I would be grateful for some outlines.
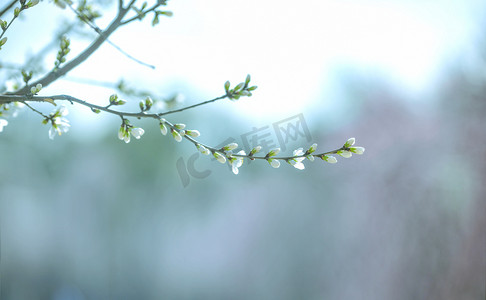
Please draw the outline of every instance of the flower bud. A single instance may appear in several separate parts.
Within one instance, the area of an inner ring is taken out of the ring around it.
[[[360,155],[364,153],[365,149],[364,147],[353,147],[349,148],[349,151],[354,152],[352,153],[358,154]]]
[[[220,163],[224,164],[226,161],[225,155],[224,157],[221,153],[217,152],[214,152],[213,155]]]
[[[238,145],[237,143],[231,143],[223,147],[223,150],[226,151],[230,151],[235,149],[239,146]]]
[[[345,148],[349,148],[351,146],[355,144],[355,138],[353,137],[351,138],[349,138],[346,142],[343,147]]]

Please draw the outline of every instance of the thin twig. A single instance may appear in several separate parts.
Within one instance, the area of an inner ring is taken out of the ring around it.
[[[162,116],[179,112],[189,109],[193,108],[210,103],[223,99],[228,97],[228,95],[225,95],[209,100],[196,104],[178,109],[169,111],[162,113],[160,113],[157,115]]]
[[[103,43],[120,25],[121,20],[122,20],[128,11],[129,8],[122,8],[118,13],[116,17],[105,31],[103,31],[97,39],[93,43],[74,59],[60,68],[54,72],[50,72],[42,78],[33,83],[33,85],[42,84],[43,88],[47,86],[76,67],[83,62],[100,47]],[[8,94],[15,95],[23,95],[29,93],[28,87],[24,87],[14,92]],[[136,1],[132,0],[130,6]]]
[[[225,98],[228,96],[225,95],[209,100],[189,106],[174,110],[161,113],[156,113],[148,114],[144,112],[137,113],[127,112],[122,112],[111,109],[105,106],[101,106],[93,104],[81,99],[68,95],[39,96],[32,96],[32,97],[17,95],[0,95],[0,103],[19,102],[31,101],[42,102],[51,102],[45,99],[60,100],[66,100],[66,101],[79,103],[92,109],[97,109],[113,114],[124,116],[142,118],[153,118],[158,119],[162,116],[179,112],[189,109],[193,108],[220,100]]]
[[[34,108],[30,105],[24,101],[21,102],[33,111],[39,114],[45,118],[47,119],[49,117],[46,115]]]
[[[90,27],[97,33],[101,35],[102,34],[102,30],[92,22],[88,20],[86,16],[82,14],[78,11],[71,6],[73,5],[68,4],[68,6],[80,19],[82,21]],[[140,64],[155,70],[155,66],[141,61],[138,59],[132,56],[119,47],[119,46],[112,42],[108,39],[106,39],[106,42],[112,46],[117,50],[130,59]],[[119,24],[123,26],[123,23]]]
[[[140,20],[140,18],[138,15],[126,20],[121,22],[121,25],[125,25],[129,23],[138,19]],[[153,11],[161,5],[159,4],[153,4],[155,5],[145,11],[141,12],[142,13],[145,15],[147,13]]]

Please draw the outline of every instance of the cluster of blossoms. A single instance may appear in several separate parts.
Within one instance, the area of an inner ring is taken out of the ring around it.
[[[32,95],[36,95],[38,93],[42,90],[42,84],[38,83],[40,84],[38,84],[35,86],[31,87],[31,93]]]
[[[120,140],[122,140],[126,143],[130,143],[130,134],[137,139],[140,139],[143,134],[145,133],[144,129],[137,127],[133,127],[127,119],[123,119],[122,124],[118,132],[118,136]]]
[[[351,157],[352,153],[359,154],[363,154],[366,148],[362,147],[354,146],[355,142],[355,138],[349,138],[342,147],[336,150],[318,154],[314,154],[317,148],[317,144],[313,144],[305,151],[301,148],[294,150],[292,156],[288,157],[277,157],[280,151],[280,148],[271,149],[265,156],[254,156],[262,150],[262,146],[257,146],[252,149],[248,155],[243,149],[235,153],[234,150],[238,148],[238,143],[231,143],[219,149],[216,149],[198,142],[192,137],[199,137],[199,132],[195,130],[184,130],[186,124],[172,124],[164,119],[160,119],[160,126],[162,134],[167,135],[169,128],[175,140],[179,142],[185,138],[192,142],[196,147],[198,151],[205,155],[211,155],[219,162],[223,164],[227,162],[231,165],[234,174],[239,174],[239,169],[243,164],[245,157],[251,160],[260,159],[266,160],[273,168],[280,168],[280,161],[285,161],[289,164],[297,169],[301,170],[305,169],[304,160],[306,159],[312,162],[318,157],[329,163],[337,163],[336,157],[330,154],[336,154],[345,158]]]
[[[226,96],[231,100],[239,100],[240,97],[248,97],[253,96],[251,92],[258,88],[256,87],[258,86],[249,86],[250,81],[252,76],[248,75],[247,76],[244,82],[240,83],[236,85],[233,89],[230,89],[230,82],[226,81],[224,85]]]
[[[49,122],[51,123],[51,127],[49,130],[49,137],[52,141],[56,134],[61,135],[69,130],[70,126],[69,121],[65,118],[64,117],[69,113],[66,107],[65,106],[61,106],[61,107],[53,112],[43,120],[43,124],[48,124]]]

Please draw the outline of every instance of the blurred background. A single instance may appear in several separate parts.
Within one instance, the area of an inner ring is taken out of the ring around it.
[[[266,134],[266,143],[281,147],[285,153],[317,142],[320,152],[339,148],[350,136],[367,149],[364,155],[338,159],[338,164],[305,161],[306,169],[302,172],[286,164],[275,170],[265,162],[245,162],[236,177],[227,166],[198,154],[191,143],[177,143],[170,137],[161,135],[156,121],[131,120],[134,125],[145,128],[145,136],[126,145],[117,138],[120,119],[106,114],[95,115],[84,107],[68,104],[71,131],[50,141],[41,117],[26,108],[0,133],[0,299],[485,299],[486,273],[486,100],[485,1],[350,1],[185,1],[168,1],[167,9],[175,14],[152,29],[149,19],[122,27],[109,39],[134,57],[156,66],[154,71],[129,59],[109,45],[105,45],[74,71],[41,91],[40,95],[67,94],[104,106],[121,79],[130,87],[149,91],[163,100],[177,98],[175,108],[222,96],[226,79],[237,85],[249,72],[258,88],[251,98],[218,102],[167,117],[170,122],[181,122],[202,133],[200,141],[215,146],[231,140],[243,146],[245,137]],[[0,52],[2,90],[9,90],[20,77],[15,65],[42,71],[53,67],[59,36],[75,18],[71,10],[59,8],[45,0],[16,21],[7,32],[8,42]],[[85,26],[77,25],[71,33],[71,60],[96,36]],[[101,0],[93,5],[105,14],[96,24],[104,28],[116,13],[116,3]],[[140,98],[127,96],[127,109],[136,110]],[[47,114],[55,108],[49,104],[34,106]],[[1,18],[10,20],[11,11]]]

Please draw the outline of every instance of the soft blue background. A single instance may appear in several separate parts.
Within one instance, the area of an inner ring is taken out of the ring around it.
[[[484,5],[479,1],[367,1],[170,1],[168,7],[175,15],[152,29],[148,20],[122,28],[110,39],[132,55],[157,66],[154,71],[132,62],[107,44],[65,78],[42,90],[41,95],[68,94],[97,103],[106,103],[113,89],[82,83],[82,79],[116,83],[122,77],[131,85],[167,97],[181,92],[185,106],[221,95],[226,79],[236,84],[249,72],[258,88],[253,97],[234,102],[224,101],[168,117],[171,122],[183,122],[202,132],[201,140],[215,146],[227,139],[302,113],[313,140],[297,139],[287,151],[316,142],[320,151],[338,148],[352,135],[366,150],[365,155],[339,160],[338,165],[306,161],[305,172],[286,165],[274,170],[265,162],[245,163],[236,177],[223,165],[201,156],[194,166],[199,170],[210,169],[211,175],[203,179],[191,177],[185,188],[175,163],[181,158],[186,162],[195,151],[193,145],[162,136],[156,122],[131,120],[146,131],[142,139],[125,144],[116,138],[120,118],[94,114],[82,107],[68,105],[72,130],[51,142],[39,116],[26,109],[0,133],[1,299],[484,299],[486,271],[485,245],[486,119],[484,60]],[[0,56],[0,62],[22,63],[26,57],[43,49],[61,20],[74,17],[45,0],[13,25]],[[71,59],[89,43],[89,39],[73,36]],[[13,83],[5,68],[0,70],[7,87]],[[52,67],[56,48],[45,59],[46,68]],[[48,104],[35,106],[48,113],[54,108]],[[140,99],[127,99],[134,108]],[[107,15],[115,14],[107,5]]]

